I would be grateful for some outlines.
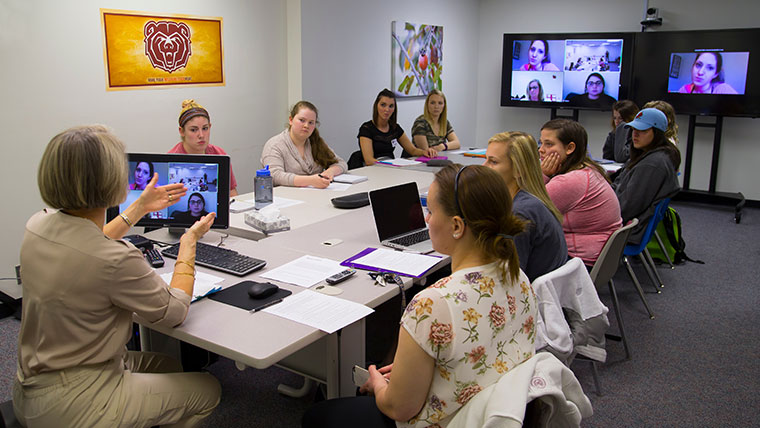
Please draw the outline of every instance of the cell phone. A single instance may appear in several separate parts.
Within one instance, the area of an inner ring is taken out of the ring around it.
[[[365,369],[357,365],[355,365],[352,370],[352,376],[354,384],[358,387],[362,386],[368,381],[369,377],[369,372]]]

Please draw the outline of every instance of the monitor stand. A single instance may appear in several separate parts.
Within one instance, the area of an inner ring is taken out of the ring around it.
[[[185,233],[186,229],[187,228],[177,228],[170,227],[168,230],[169,235],[173,236],[180,237]]]

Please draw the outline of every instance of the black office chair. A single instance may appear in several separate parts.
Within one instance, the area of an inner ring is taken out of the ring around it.
[[[9,400],[0,404],[0,428],[21,428],[21,425],[16,418],[15,414],[13,410],[13,403]]]
[[[361,150],[356,150],[358,151],[353,152],[349,158],[347,164],[349,170],[362,167],[364,166],[364,161],[363,156]]]

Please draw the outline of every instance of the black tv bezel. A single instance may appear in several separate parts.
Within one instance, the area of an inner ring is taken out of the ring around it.
[[[760,28],[740,28],[736,29],[670,31],[637,33],[636,38],[636,49],[634,53],[634,67],[632,83],[632,98],[640,107],[650,100],[661,100],[669,102],[678,114],[710,116],[743,117],[760,117],[760,76],[760,47]],[[684,94],[668,92],[668,73],[671,53],[693,52],[699,49],[716,49],[721,48],[728,52],[750,52],[744,95],[714,94]]]
[[[230,159],[227,155],[205,155],[168,153],[127,153],[127,162],[136,162],[145,161],[157,163],[165,163],[169,162],[180,163],[195,163],[216,164],[218,168],[217,201],[216,217],[211,229],[229,229],[229,213]],[[187,228],[193,224],[173,219],[151,219],[146,216],[137,221],[133,226],[152,228],[160,228],[164,227],[175,228]],[[107,209],[107,222],[119,215],[119,206]]]
[[[602,39],[623,39],[623,48],[621,54],[621,65],[619,83],[618,100],[626,99],[630,96],[631,78],[633,67],[633,55],[635,40],[635,33],[625,32],[597,32],[593,33],[535,33],[531,34],[523,33],[504,33],[503,38],[502,67],[501,94],[500,106],[507,107],[550,108],[587,110],[594,111],[610,111],[612,106],[603,108],[571,105],[566,102],[528,101],[520,100],[513,100],[511,96],[512,72],[512,47],[514,41],[523,40],[555,40]],[[565,73],[564,68],[560,72]]]

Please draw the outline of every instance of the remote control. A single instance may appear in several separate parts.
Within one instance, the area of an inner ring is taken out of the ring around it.
[[[339,273],[331,276],[326,279],[326,282],[331,285],[339,283],[347,279],[356,273],[356,270],[352,269],[347,269]]]
[[[165,263],[158,249],[153,248],[145,251],[144,255],[149,264],[154,268],[159,268],[164,266]]]

